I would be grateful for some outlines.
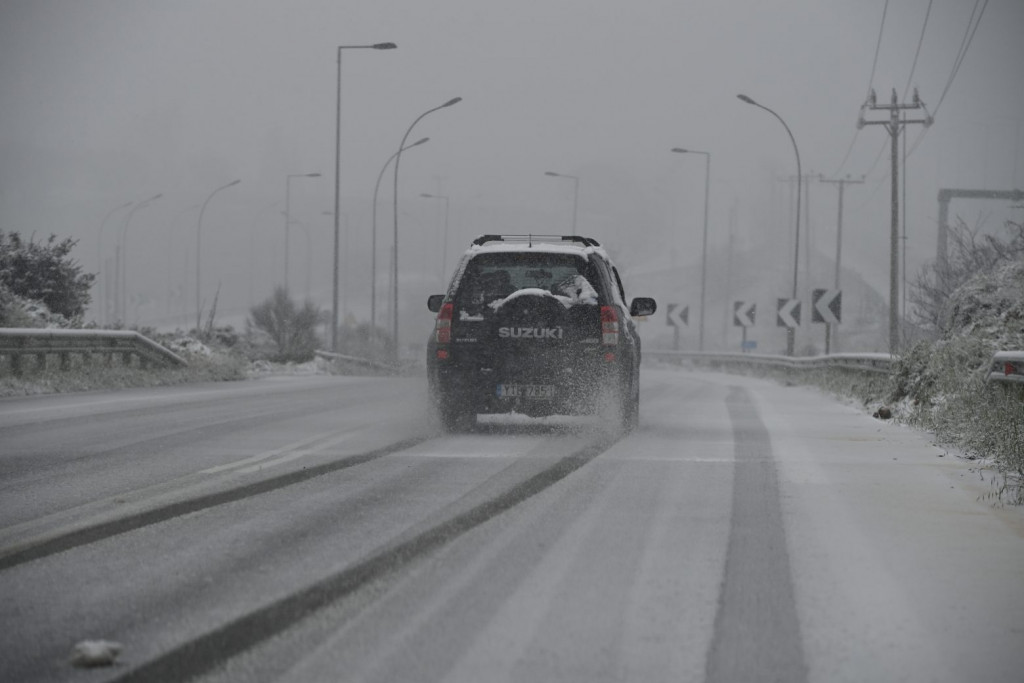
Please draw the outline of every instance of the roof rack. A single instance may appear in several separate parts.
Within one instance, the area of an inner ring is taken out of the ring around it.
[[[527,234],[509,234],[503,235],[489,234],[485,234],[473,240],[472,244],[479,246],[491,242],[527,242],[531,247],[534,241],[543,242],[556,242],[560,241],[580,243],[585,246],[592,247],[599,247],[600,245],[596,239],[578,235],[549,235]]]

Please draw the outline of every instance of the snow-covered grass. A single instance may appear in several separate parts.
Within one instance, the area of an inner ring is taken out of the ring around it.
[[[252,362],[248,369],[248,377],[255,378],[268,376],[291,375],[304,376],[322,374],[332,374],[330,362],[316,357],[314,360],[303,363],[277,363],[266,360],[257,360]]]
[[[1020,504],[1024,503],[1024,387],[986,381],[993,353],[1024,349],[1024,260],[1014,259],[974,274],[951,294],[944,310],[949,332],[939,341],[919,343],[905,352],[894,375],[889,401],[903,406],[903,418],[909,423],[933,432],[939,442],[957,447],[968,457],[985,459],[1003,477],[999,497]]]
[[[1001,476],[1000,498],[1019,504],[1024,503],[1024,387],[986,381],[992,355],[1005,343],[1021,344],[1015,348],[1024,348],[1024,341],[996,343],[993,338],[982,333],[916,345],[904,356],[892,378],[892,385],[887,400],[901,407],[896,414],[907,423],[932,432],[939,443],[955,446],[968,457],[988,461]]]

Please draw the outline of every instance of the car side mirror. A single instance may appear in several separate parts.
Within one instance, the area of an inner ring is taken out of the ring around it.
[[[436,294],[428,296],[427,306],[430,311],[436,313],[441,309],[445,296],[444,294]]]
[[[641,317],[653,315],[656,311],[657,307],[656,301],[652,298],[646,297],[637,297],[632,300],[630,307],[630,315],[636,317]]]

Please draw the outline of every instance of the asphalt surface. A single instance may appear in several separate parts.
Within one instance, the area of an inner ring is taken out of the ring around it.
[[[641,428],[624,436],[589,418],[491,419],[472,433],[446,437],[432,420],[423,379],[292,377],[238,383],[0,400],[0,680],[23,681],[338,681],[984,681],[1019,680],[1024,659],[1024,514],[978,498],[989,489],[975,469],[905,427],[883,423],[814,391],[745,378],[658,368],[642,373]],[[72,646],[90,638],[121,642],[124,648],[115,666],[81,670],[68,663]]]

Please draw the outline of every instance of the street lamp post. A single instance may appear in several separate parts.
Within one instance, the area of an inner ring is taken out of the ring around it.
[[[104,227],[114,213],[124,208],[131,206],[134,202],[127,202],[110,210],[101,223],[99,228],[97,242],[97,272],[102,272],[102,238]],[[98,278],[96,291],[98,304],[97,309],[97,313],[102,312],[101,318],[104,325],[107,321],[106,298],[110,296],[105,287],[101,287],[103,278]]]
[[[348,315],[349,273],[349,242],[350,234],[348,213],[343,213],[344,225],[343,223],[345,237],[342,245],[345,256],[344,263],[340,263],[340,256],[338,256],[339,261],[338,266],[339,270],[343,268],[345,272],[344,281],[339,276],[335,291],[340,291],[344,293],[341,297],[341,302],[339,306],[339,321],[344,319]],[[330,211],[323,211],[322,216],[332,217],[333,213]],[[337,340],[332,340],[332,350],[336,352],[338,348],[333,348],[333,343]],[[335,255],[340,253],[336,250]]]
[[[126,239],[128,226],[132,217],[137,210],[162,197],[162,192],[150,198],[138,203],[129,211],[124,223],[120,243],[120,297],[119,295],[120,303],[118,314],[122,322],[126,322],[127,316],[127,306],[126,299],[127,295],[126,276],[126,268],[127,264],[126,255]]]
[[[791,140],[795,152],[797,168],[797,186],[794,252],[792,299],[797,299],[799,245],[800,235],[800,213],[802,173],[799,153],[795,139],[790,129],[783,119],[773,110],[758,103],[746,95],[738,94],[737,98],[744,102],[758,107],[772,114],[784,127]],[[793,356],[795,344],[795,328],[787,328],[787,355]]]
[[[377,249],[376,245],[377,235],[377,209],[379,189],[384,174],[391,163],[398,155],[398,150],[390,156],[381,169],[376,182],[373,198],[372,217],[371,260],[371,300],[370,304],[371,312],[371,338],[375,334],[376,326],[376,259]],[[429,141],[429,137],[425,137],[399,150],[404,151]]]
[[[214,195],[225,189],[232,187],[240,183],[240,179],[236,179],[230,183],[217,188],[211,192],[202,205],[199,214],[197,222],[196,245],[196,331],[197,335],[201,335],[201,240],[202,219],[207,205]]]
[[[166,236],[165,269],[166,267],[165,313],[170,316],[173,312],[173,292],[172,257],[175,240],[179,236],[176,230],[178,223],[187,212],[201,209],[201,202],[180,210],[169,222],[165,230]],[[182,293],[182,301],[188,298]],[[188,269],[187,257],[184,268]],[[187,282],[187,275],[182,281]]]
[[[309,299],[311,295],[312,249],[311,237],[308,225],[301,220],[295,219],[292,224],[298,226],[301,230],[304,238],[306,249],[305,286],[305,298]]]
[[[708,240],[709,183],[710,175],[710,162],[711,156],[709,152],[676,148],[672,148],[672,152],[684,154],[697,154],[705,156],[705,185],[702,251],[701,284],[699,326],[699,343],[698,350],[703,352],[704,348],[705,313],[706,301],[707,244]]]
[[[289,290],[289,230],[291,221],[290,218],[290,183],[293,178],[313,178],[322,176],[318,171],[313,173],[299,174],[288,174],[286,177],[286,197],[285,220],[285,237],[284,260],[284,288],[287,293]]]
[[[331,340],[331,350],[337,352],[338,309],[340,226],[339,220],[340,214],[340,146],[342,51],[346,49],[372,49],[381,50],[396,49],[396,44],[389,42],[366,45],[343,45],[337,47],[336,129],[334,200],[334,241]]]
[[[545,174],[547,176],[565,178],[570,179],[574,181],[574,196],[573,211],[572,232],[573,236],[577,234],[577,215],[579,187],[579,178],[575,176],[567,174],[563,174],[550,171],[546,171]]]
[[[461,101],[462,97],[456,97],[440,105],[422,113],[410,125],[402,139],[394,159],[393,234],[394,263],[393,280],[393,331],[394,359],[397,363],[399,356],[398,303],[399,299],[398,282],[399,263],[398,218],[398,186],[400,159],[408,137],[417,123],[431,113],[456,104]]]
[[[450,204],[450,197],[441,195],[435,195],[427,193],[421,193],[421,198],[438,199],[444,201],[445,209],[444,230],[443,234],[442,247],[441,278],[443,283],[447,271],[446,263],[448,236],[449,228]]]

